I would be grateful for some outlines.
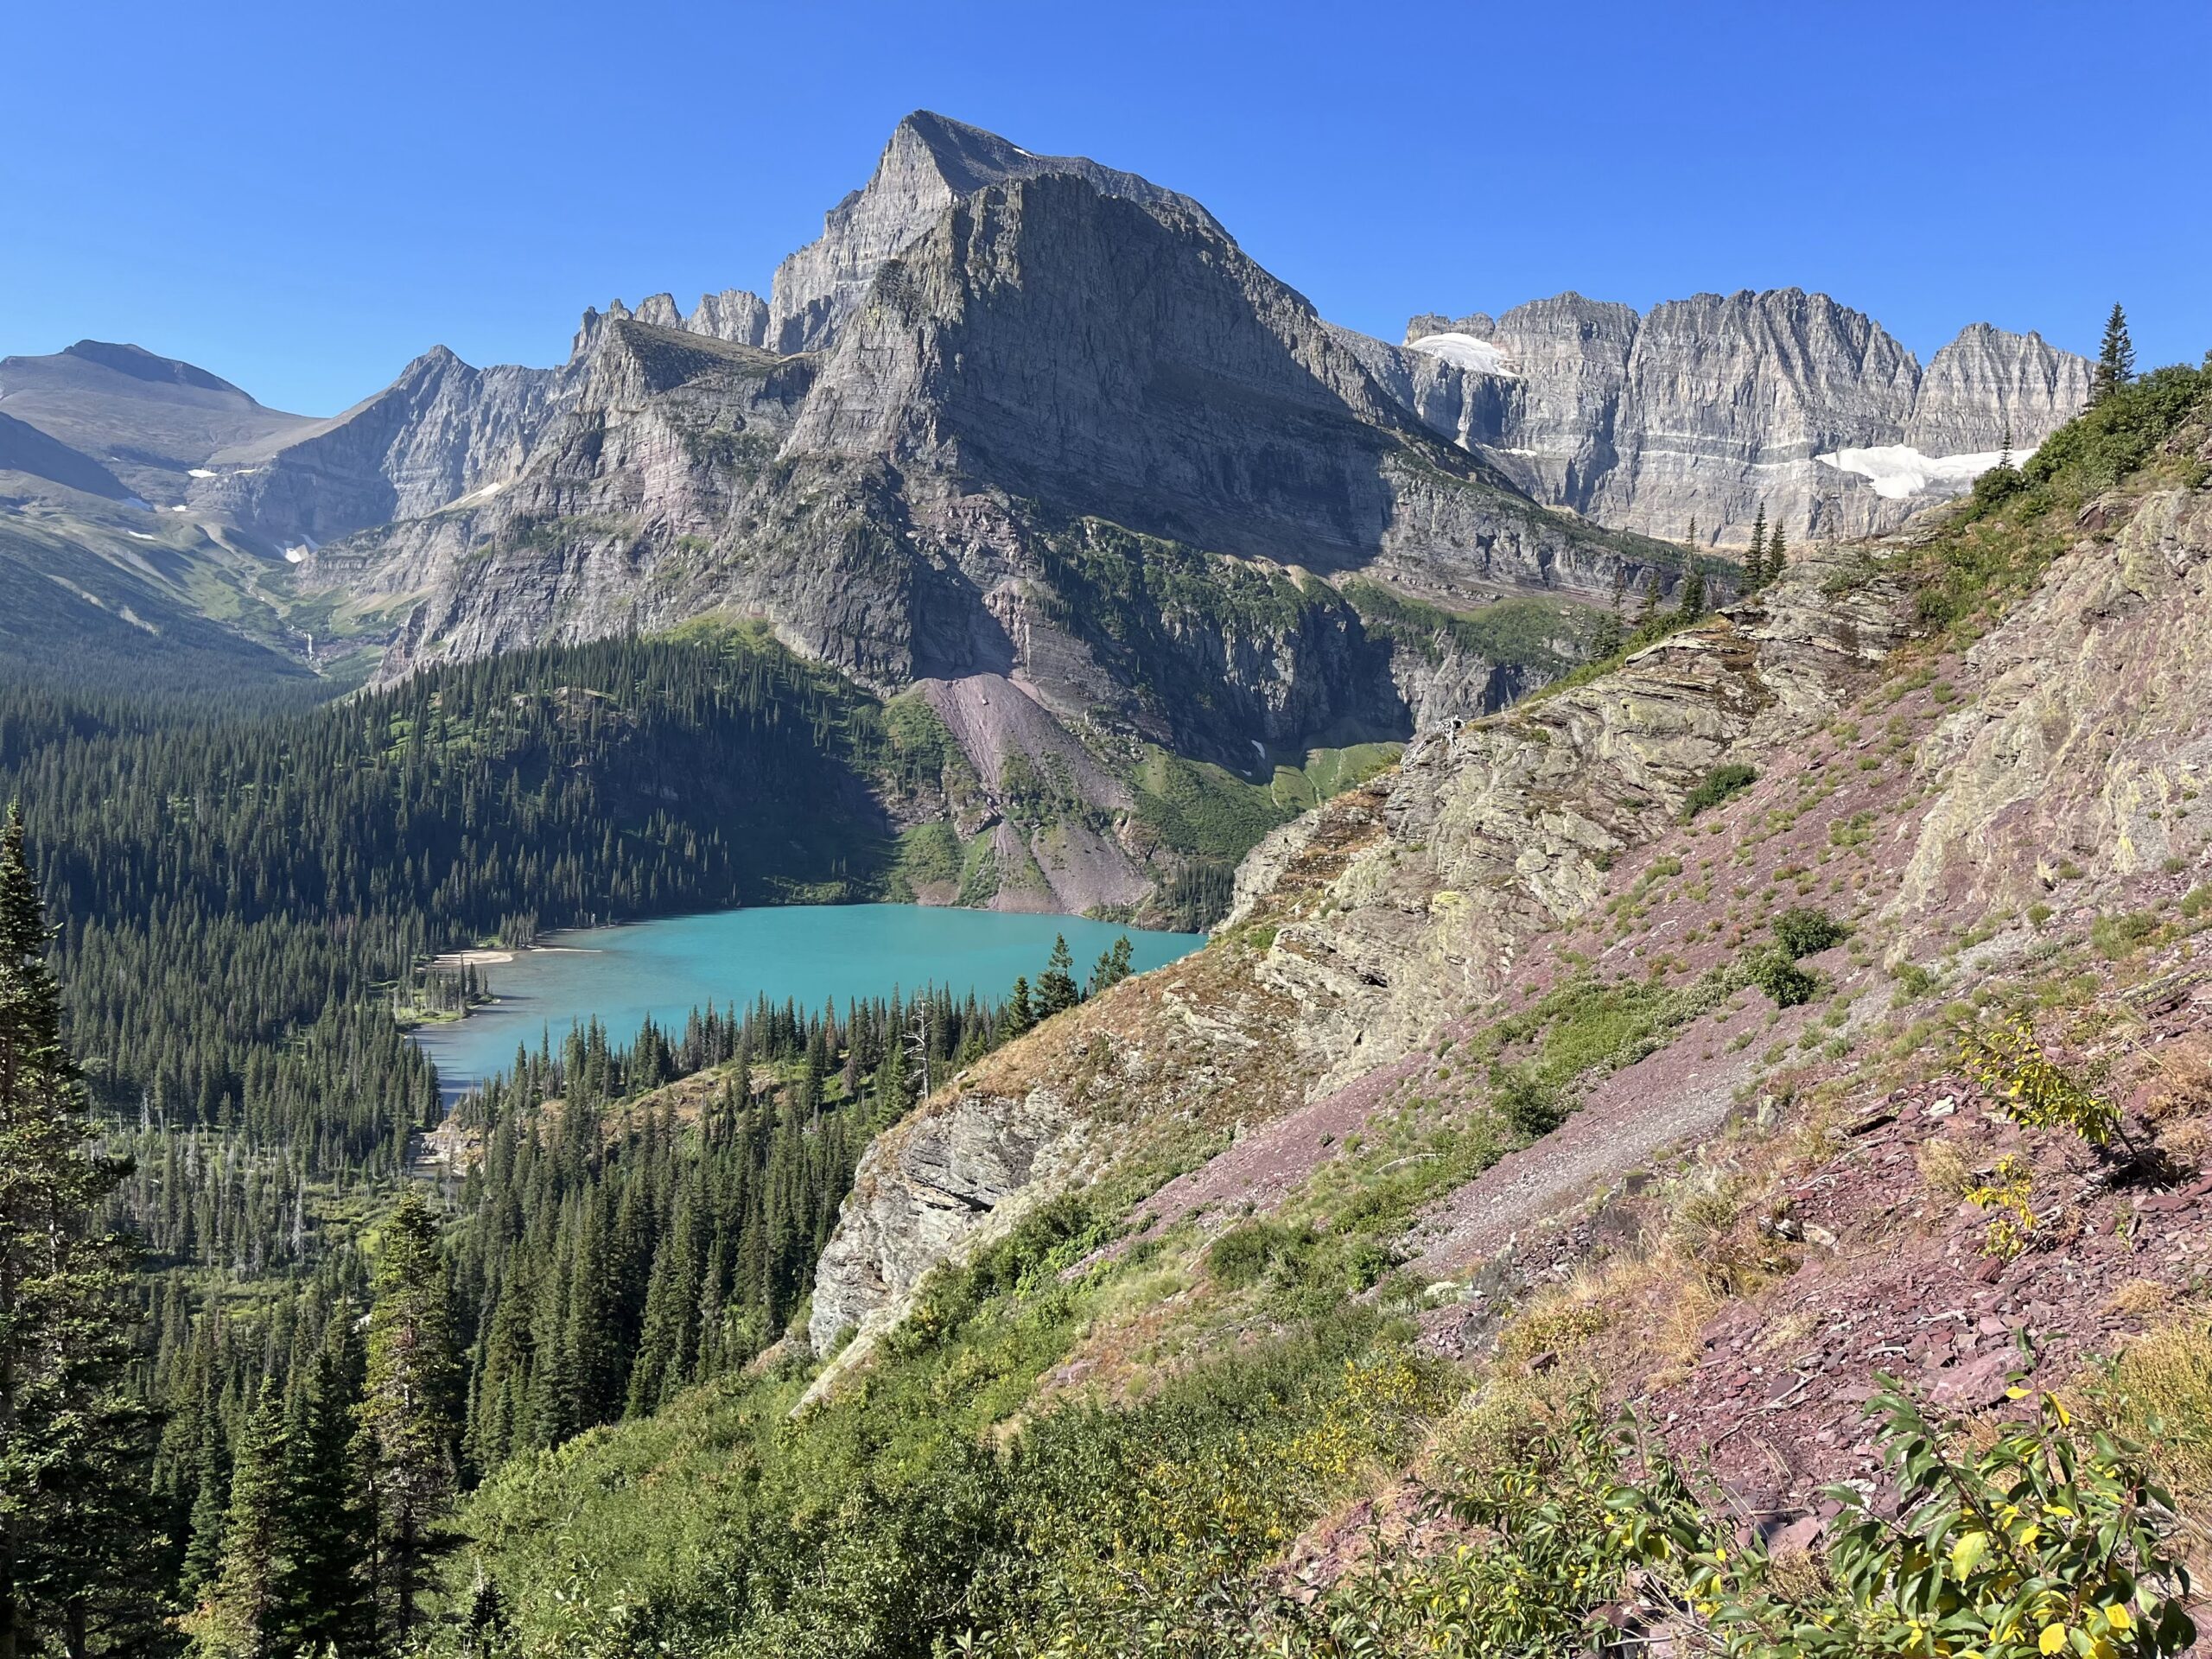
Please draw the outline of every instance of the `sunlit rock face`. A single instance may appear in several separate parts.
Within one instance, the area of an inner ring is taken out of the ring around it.
[[[1539,499],[1625,529],[1717,546],[1743,546],[1760,512],[1794,537],[1879,531],[1963,489],[2010,449],[2022,457],[2087,403],[2090,364],[2041,340],[1974,323],[1923,365],[1874,321],[1822,295],[1788,289],[1692,296],[1643,313],[1569,294],[1522,306],[1497,317],[1414,318],[1402,351],[1369,355],[1401,398],[1430,427],[1489,459]]]

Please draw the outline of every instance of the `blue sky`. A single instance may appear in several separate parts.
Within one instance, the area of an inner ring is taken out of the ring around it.
[[[798,6],[411,3],[79,5],[26,0],[9,21],[10,86],[0,122],[0,352],[51,352],[83,335],[134,341],[227,375],[274,405],[325,414],[371,392],[435,342],[474,362],[558,360],[585,303],[766,284],[773,267],[867,172],[899,115],[925,106],[989,127],[1035,151],[1089,154],[1200,197],[1255,256],[1337,321],[1395,339],[1411,312],[1492,310],[1566,289],[1639,305],[1707,289],[1819,288],[1873,315],[1924,358],[1965,322],[1985,319],[2090,352],[2111,302],[2126,302],[2141,361],[2197,360],[2212,340],[2212,219],[2202,124],[2212,5],[2190,3],[1539,4],[979,4]]]

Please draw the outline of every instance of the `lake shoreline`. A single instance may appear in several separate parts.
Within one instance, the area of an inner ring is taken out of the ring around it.
[[[810,1007],[939,988],[993,1003],[1009,994],[1017,976],[1036,982],[1057,935],[1066,937],[1079,981],[1097,956],[1124,935],[1132,942],[1138,972],[1162,965],[1204,945],[1205,934],[1170,932],[1075,916],[876,902],[855,905],[748,906],[557,931],[551,943],[511,950],[486,947],[442,953],[432,963],[448,969],[485,969],[488,999],[453,1019],[412,1027],[408,1038],[438,1066],[442,1094],[452,1099],[512,1066],[517,1047],[557,1040],[575,1025],[598,1020],[617,1044],[628,1041],[646,1020],[677,1031],[694,1008],[747,1005],[760,999]]]

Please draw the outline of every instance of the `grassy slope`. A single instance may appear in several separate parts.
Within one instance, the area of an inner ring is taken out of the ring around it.
[[[1977,929],[1961,932],[1940,957],[1889,968],[1872,918],[1896,874],[1875,829],[1914,811],[1910,758],[1955,699],[1953,648],[2041,574],[2083,500],[2126,475],[2196,481],[2197,463],[2160,453],[2170,383],[2062,433],[2012,491],[1987,488],[1916,553],[1923,615],[1938,629],[1808,755],[1786,760],[1618,873],[1611,899],[1531,965],[1532,1001],[1440,1028],[1432,1056],[1271,1218],[1242,1223],[1211,1247],[1189,1222],[1118,1256],[1087,1253],[1116,1223],[1119,1198],[1046,1216],[969,1268],[941,1272],[917,1318],[855,1392],[790,1421],[796,1376],[764,1376],[690,1400],[658,1421],[602,1432],[488,1488],[466,1517],[537,1650],[662,1637],[677,1652],[918,1653],[968,1624],[1012,1620],[1067,1632],[1071,1652],[1148,1651],[1137,1625],[1159,1614],[1188,1651],[1245,1651],[1215,1623],[1196,1634],[1197,1580],[1243,1575],[1307,1528],[1382,1483],[1417,1442],[1431,1473],[1509,1466],[1531,1424],[1588,1390],[1672,1404],[1707,1436],[1745,1364],[1699,1334],[1732,1328],[1788,1344],[1815,1291],[1878,1310],[1873,1268],[1905,1251],[1979,1250],[1986,1228],[1925,1173],[1932,1119],[1872,1158],[1839,1130],[1894,1090],[1957,1090],[1939,1024],[1956,994],[2059,1013],[2077,1033],[2124,1026],[2133,988],[2185,964],[2212,915],[2212,895],[2170,874],[2126,918],[2027,918],[2049,932],[2022,972],[1976,983]],[[1417,1323],[1433,1327],[1437,1291],[1393,1269],[1407,1220],[1586,1096],[1619,1067],[1661,1089],[1670,1067],[1740,1053],[1770,1094],[1802,1103],[1778,1128],[1666,1164],[1655,1184],[1611,1211],[1612,1257],[1558,1290],[1528,1293],[1491,1365],[1443,1374],[1403,1345]],[[2212,1427],[2202,1330],[2171,1318],[2191,1294],[2184,1273],[2127,1293],[2123,1328],[2157,1331],[2101,1412],[2125,1427],[2156,1402],[2172,1417]],[[1795,902],[1855,918],[1862,931],[1818,966],[1819,995],[1788,1010],[1715,968],[1762,948],[1776,907]],[[1874,1222],[1832,1261],[1769,1230],[1778,1198],[1811,1189],[1844,1192]],[[2158,1082],[2177,1152],[2204,1141],[2212,1088],[2184,1089]],[[2066,1163],[2065,1137],[2013,1137],[2039,1169]],[[1811,1433],[1827,1421],[1795,1408],[1766,1433]],[[2090,1350],[2054,1340],[2055,1372]]]

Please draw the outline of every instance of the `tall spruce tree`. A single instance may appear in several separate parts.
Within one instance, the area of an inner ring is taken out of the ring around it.
[[[419,1192],[410,1188],[402,1197],[381,1230],[359,1420],[360,1459],[365,1469],[373,1524],[372,1573],[378,1638],[402,1646],[422,1620],[421,1603],[435,1559],[450,1543],[439,1527],[455,1488],[459,1370],[454,1350],[447,1274],[440,1250],[437,1224]]]
[[[43,960],[50,940],[18,813],[11,808],[0,831],[0,1659],[58,1650],[76,1656],[108,1646],[115,1630],[144,1622],[150,1568],[145,1493],[152,1419],[123,1391],[129,1359],[126,1254],[122,1241],[94,1231],[93,1209],[129,1172],[114,1160],[89,1154],[81,1074],[62,1040],[58,988]]]
[[[1683,582],[1677,606],[1678,617],[1686,621],[1696,620],[1706,613],[1707,604],[1707,589],[1703,572],[1694,565]]]
[[[1783,526],[1778,520],[1770,532],[1760,585],[1770,584],[1783,571],[1786,556],[1786,542]]]
[[[203,1605],[188,1623],[194,1635],[194,1652],[203,1659],[269,1659],[288,1649],[284,1582],[290,1570],[290,1441],[276,1379],[265,1378],[255,1407],[245,1421],[234,1462],[220,1568]]]
[[[1761,502],[1758,511],[1748,550],[1744,563],[1744,581],[1747,591],[1755,589],[1761,584],[1765,574],[1765,547],[1767,533],[1764,505]]]
[[[1076,1005],[1080,993],[1073,976],[1073,960],[1064,935],[1058,935],[1046,964],[1037,982],[1037,1011],[1039,1018],[1048,1018]]]
[[[1132,945],[1127,935],[1121,935],[1111,947],[1102,952],[1096,963],[1090,981],[1089,993],[1094,995],[1117,984],[1129,976],[1132,970]]]
[[[308,1382],[298,1395],[289,1427],[289,1563],[281,1587],[289,1637],[297,1650],[315,1656],[334,1647],[341,1655],[362,1651],[374,1627],[366,1573],[372,1518],[354,1447],[355,1413],[361,1392],[361,1357],[350,1306],[341,1301],[334,1310]]]
[[[2105,327],[2099,358],[2092,372],[2091,404],[2101,403],[2134,378],[2134,354],[2122,306],[2115,302]]]

